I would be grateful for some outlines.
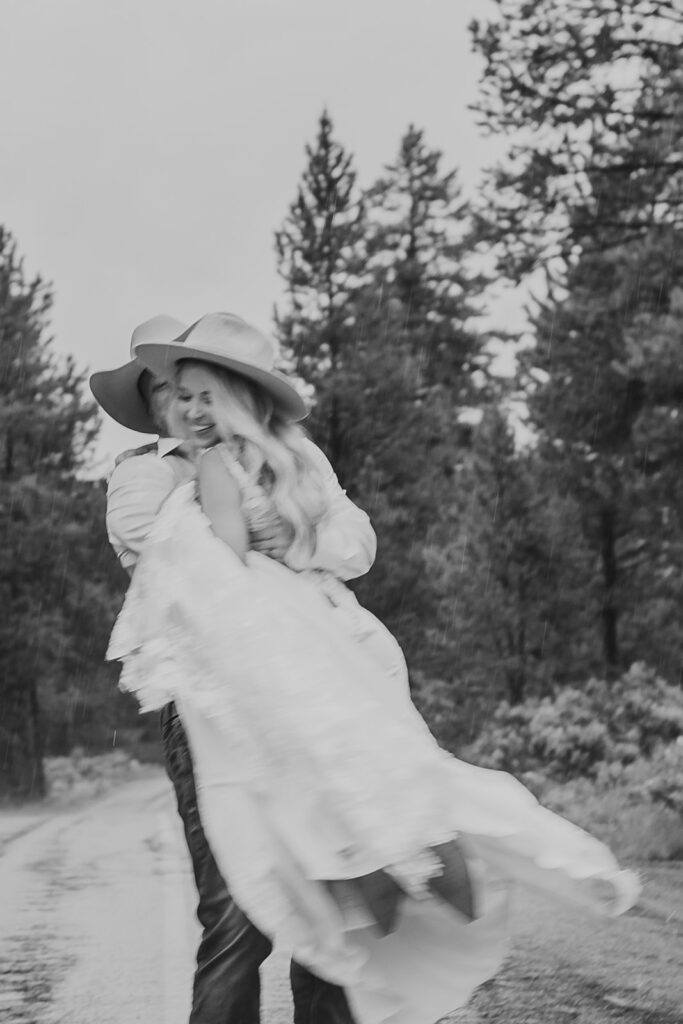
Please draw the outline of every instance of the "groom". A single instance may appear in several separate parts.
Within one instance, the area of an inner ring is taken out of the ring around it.
[[[271,951],[271,942],[255,928],[233,901],[215,863],[200,821],[191,756],[184,730],[173,703],[161,712],[162,741],[167,771],[173,784],[191,858],[199,897],[197,912],[203,931],[198,951],[189,1024],[260,1024],[260,966]],[[158,435],[157,443],[119,457],[108,486],[107,525],[110,541],[123,567],[131,574],[158,509],[173,489],[194,475],[194,465],[178,440],[169,437],[165,419],[170,393],[170,387],[133,359],[119,368],[92,374],[90,388],[101,407],[120,424],[139,432]],[[319,449],[315,448],[331,511],[317,527],[315,552],[305,564],[290,565],[296,569],[326,569],[345,580],[365,574],[374,562],[376,539],[368,517],[347,498],[327,460]],[[294,1024],[354,1024],[343,990],[292,962],[290,976],[294,1005]],[[130,350],[140,342],[176,340],[188,327],[168,316],[157,316],[134,329]],[[289,535],[284,525],[278,523],[267,532],[251,539],[252,546],[288,564]]]

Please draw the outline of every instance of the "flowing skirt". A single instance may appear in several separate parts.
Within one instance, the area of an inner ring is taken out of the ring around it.
[[[143,711],[176,701],[191,744],[202,821],[215,858],[237,903],[261,931],[289,943],[297,959],[321,976],[344,986],[359,1024],[429,1024],[467,1001],[475,987],[495,973],[505,953],[509,896],[513,882],[520,881],[604,914],[619,914],[633,904],[639,886],[602,843],[544,808],[510,775],[465,764],[440,749],[408,697],[393,639],[379,627],[361,640],[349,616],[306,578],[259,554],[249,553],[245,564],[213,534],[189,484],[180,486],[161,508],[112,635],[108,657],[124,662],[120,685],[136,695]],[[436,892],[432,884],[444,867],[437,853],[456,841],[465,858],[474,896],[475,920],[470,920]],[[358,881],[382,871],[404,891],[391,932],[379,929]]]

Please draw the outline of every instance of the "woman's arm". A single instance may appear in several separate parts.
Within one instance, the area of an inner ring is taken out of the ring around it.
[[[237,482],[230,473],[217,449],[212,449],[201,457],[199,468],[199,494],[201,506],[205,514],[209,518],[215,535],[232,548],[241,560],[245,561],[248,544],[248,533],[241,507],[241,494]]]

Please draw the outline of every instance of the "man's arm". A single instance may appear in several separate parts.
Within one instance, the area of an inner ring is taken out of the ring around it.
[[[319,448],[308,440],[309,451],[319,467],[328,499],[329,509],[325,517],[318,525],[316,532],[316,545],[313,555],[306,557],[295,553],[284,558],[285,564],[296,570],[316,568],[329,570],[344,581],[355,578],[368,572],[374,561],[376,553],[376,536],[368,516],[347,497],[338,480],[330,463]]]
[[[160,506],[173,488],[176,482],[171,468],[155,454],[144,454],[127,458],[116,466],[110,479],[107,496],[106,522],[109,539],[124,569],[132,571]]]

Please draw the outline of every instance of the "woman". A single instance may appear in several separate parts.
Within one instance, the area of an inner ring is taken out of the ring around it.
[[[345,988],[359,1024],[430,1024],[468,999],[474,987],[495,972],[505,951],[505,923],[510,883],[520,880],[605,913],[620,913],[634,902],[638,884],[595,839],[544,809],[510,776],[465,765],[440,750],[409,700],[403,659],[392,637],[333,580],[292,570],[249,549],[249,539],[274,512],[289,523],[295,563],[304,565],[317,522],[326,514],[323,492],[297,421],[305,412],[295,391],[273,368],[274,350],[262,334],[227,313],[203,317],[175,343],[140,345],[136,355],[153,373],[173,379],[175,428],[200,449],[197,481],[179,486],[162,507],[116,625],[108,656],[123,659],[122,685],[136,694],[144,710],[175,699],[192,744],[203,823],[215,856],[239,905],[263,932],[289,941],[298,960]]]

